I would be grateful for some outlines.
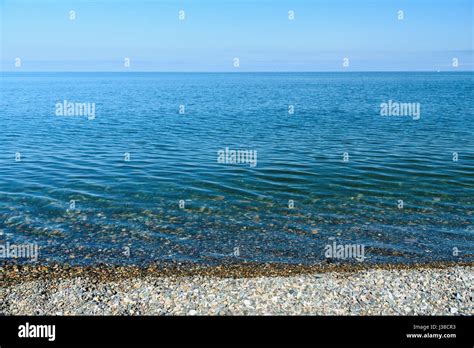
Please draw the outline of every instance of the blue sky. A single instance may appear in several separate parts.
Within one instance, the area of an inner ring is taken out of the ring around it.
[[[473,57],[473,0],[154,0],[55,0],[0,0],[1,36],[1,70],[6,71],[283,71],[341,71],[344,56],[350,59],[347,70],[356,71],[431,71],[435,70],[452,71],[452,58],[458,58],[459,64],[458,70],[474,70]],[[14,68],[15,57],[21,57],[21,68]],[[240,58],[240,66],[237,70],[233,65],[233,57]],[[295,10],[295,20],[288,20],[288,10]],[[123,66],[125,56],[131,59],[130,69]],[[178,17],[180,9],[185,11],[186,19],[182,22]],[[76,20],[69,20],[69,10],[76,11]],[[399,21],[396,14],[400,10],[404,11],[404,19]]]

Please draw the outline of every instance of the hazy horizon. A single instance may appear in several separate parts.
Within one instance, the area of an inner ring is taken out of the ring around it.
[[[262,72],[409,71],[474,71],[472,4],[470,0],[446,0],[388,1],[362,0],[356,3],[346,0],[321,1],[297,0],[226,1],[204,0],[198,2],[187,0],[177,2],[168,0],[154,1],[143,0],[115,2],[104,0],[91,1],[71,0],[62,1],[0,0],[1,71],[90,72],[134,71],[141,72]],[[21,67],[14,66],[17,58],[21,58]],[[238,67],[233,66],[235,57],[239,59]],[[129,59],[129,67],[124,64],[125,58]],[[343,66],[344,57],[348,59],[348,64]],[[453,59],[457,59],[457,66],[453,66]],[[73,20],[70,11],[74,11]],[[293,11],[292,20],[289,11]]]
[[[99,73],[107,74],[111,73],[130,74],[306,74],[304,73],[313,74],[329,74],[338,73],[342,74],[355,73],[427,73],[474,73],[474,70],[441,70],[437,71],[427,70],[399,70],[388,71],[379,70],[375,71],[361,70],[350,70],[344,71],[340,70],[322,71],[142,71],[138,70],[126,71],[121,70],[111,71],[90,71],[86,70],[82,71],[48,71],[6,70],[4,71],[0,70],[0,73],[25,74],[36,74],[34,73],[43,74],[53,73],[62,74],[76,74]]]

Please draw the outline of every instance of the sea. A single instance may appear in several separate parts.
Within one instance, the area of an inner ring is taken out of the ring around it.
[[[284,73],[48,73],[6,72],[0,73],[0,249],[37,245],[38,258],[5,255],[0,261],[86,265],[111,264],[144,266],[171,262],[215,265],[246,262],[295,264],[344,263],[404,263],[459,262],[474,261],[474,100],[472,72],[386,72]]]

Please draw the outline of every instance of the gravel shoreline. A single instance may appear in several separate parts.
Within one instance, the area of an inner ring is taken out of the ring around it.
[[[48,267],[43,268],[10,266],[0,268],[4,276],[0,281],[0,314],[5,315],[474,315],[474,266],[470,264],[459,265],[416,266],[406,267],[401,265],[364,268],[342,266],[321,268],[299,267],[234,266],[200,269],[189,272],[169,272],[120,268],[124,274],[117,276],[117,268],[80,268]]]

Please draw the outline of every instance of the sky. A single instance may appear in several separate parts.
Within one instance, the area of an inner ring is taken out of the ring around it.
[[[473,0],[121,0],[0,0],[0,67],[2,71],[182,71],[188,72],[221,71],[432,71],[474,70],[473,39]],[[75,20],[70,20],[70,10],[75,11]],[[180,21],[179,11],[184,11],[185,19]],[[15,66],[16,58],[21,58],[21,66]],[[294,11],[294,20],[289,19],[289,11]],[[125,66],[125,58],[130,58],[130,66]],[[234,66],[235,58],[239,58],[239,67]],[[399,20],[399,10],[403,11],[403,19]],[[344,58],[348,58],[348,66],[343,66]],[[453,66],[453,58],[457,58],[458,66]]]

